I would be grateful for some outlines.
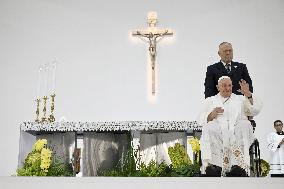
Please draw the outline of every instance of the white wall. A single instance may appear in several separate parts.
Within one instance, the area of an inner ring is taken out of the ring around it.
[[[266,135],[273,130],[272,122],[276,119],[284,119],[283,99],[284,93],[282,80],[284,57],[284,27],[283,23],[284,13],[284,0],[214,0],[185,1],[155,0],[151,1],[131,0],[110,1],[106,0],[0,0],[0,83],[1,91],[0,106],[0,125],[1,129],[0,142],[0,176],[14,174],[17,164],[19,129],[19,123],[23,121],[32,121],[35,117],[35,96],[36,90],[37,70],[39,66],[55,59],[59,61],[57,83],[56,110],[56,118],[64,116],[70,121],[152,120],[195,120],[202,104],[206,67],[210,64],[219,60],[217,53],[219,42],[230,41],[234,47],[234,60],[246,63],[253,80],[255,92],[264,101],[264,107],[260,115],[256,117],[257,125],[256,135],[260,140],[263,158],[268,160],[268,153],[265,147]],[[129,36],[129,31],[146,26],[146,18],[147,12],[153,10],[157,11],[161,27],[169,27],[176,31],[174,39],[164,39],[158,46],[158,91],[156,103],[149,103],[147,96],[147,46],[142,42]]]

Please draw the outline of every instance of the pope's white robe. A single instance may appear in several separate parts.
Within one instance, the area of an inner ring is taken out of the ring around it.
[[[199,117],[199,124],[203,126],[202,133],[200,141],[203,166],[203,173],[208,163],[222,167],[223,176],[228,171],[229,171],[232,165],[238,165],[249,172],[250,159],[249,156],[249,148],[254,139],[253,130],[247,116],[254,116],[258,114],[263,104],[253,95],[253,106],[250,102],[249,99],[241,95],[232,94],[229,98],[224,98],[219,94],[205,99],[205,105]],[[217,116],[217,118],[207,123],[207,116],[217,107],[221,107],[224,109],[223,113]]]
[[[284,137],[284,135],[279,135],[275,132],[268,134],[268,146],[267,146],[270,151],[270,174],[284,174],[284,144],[280,145],[280,148],[278,148],[278,146],[281,141]]]

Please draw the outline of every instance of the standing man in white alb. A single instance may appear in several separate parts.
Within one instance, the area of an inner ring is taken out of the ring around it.
[[[274,127],[276,131],[277,132],[273,132],[268,135],[268,149],[269,149],[271,154],[270,161],[270,173],[271,177],[284,177],[284,139],[283,124],[281,120],[277,120],[275,121],[274,122]]]

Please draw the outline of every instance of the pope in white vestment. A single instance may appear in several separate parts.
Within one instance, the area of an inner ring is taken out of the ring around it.
[[[284,133],[282,129],[283,129],[283,124],[281,120],[276,120],[274,123],[274,127],[276,131],[269,134],[268,137],[267,142],[268,140],[268,146],[267,146],[270,151],[270,172],[269,172],[271,176],[281,175],[284,176]]]
[[[254,140],[253,129],[247,116],[256,116],[260,111],[262,104],[249,90],[249,86],[244,80],[240,81],[240,92],[244,95],[236,95],[232,93],[232,80],[227,76],[222,76],[218,81],[218,86],[217,86],[219,93],[216,95],[205,99],[204,109],[202,111],[199,117],[199,122],[203,127],[200,141],[202,162],[203,166],[201,171],[204,173],[205,168],[210,164],[216,165],[222,168],[222,175],[230,171],[232,165],[237,165],[244,169],[248,174],[250,165],[249,148],[253,141]]]

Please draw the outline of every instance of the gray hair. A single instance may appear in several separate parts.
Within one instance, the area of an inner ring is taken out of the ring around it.
[[[219,48],[225,44],[228,44],[232,46],[232,44],[228,42],[223,42],[219,44]]]

